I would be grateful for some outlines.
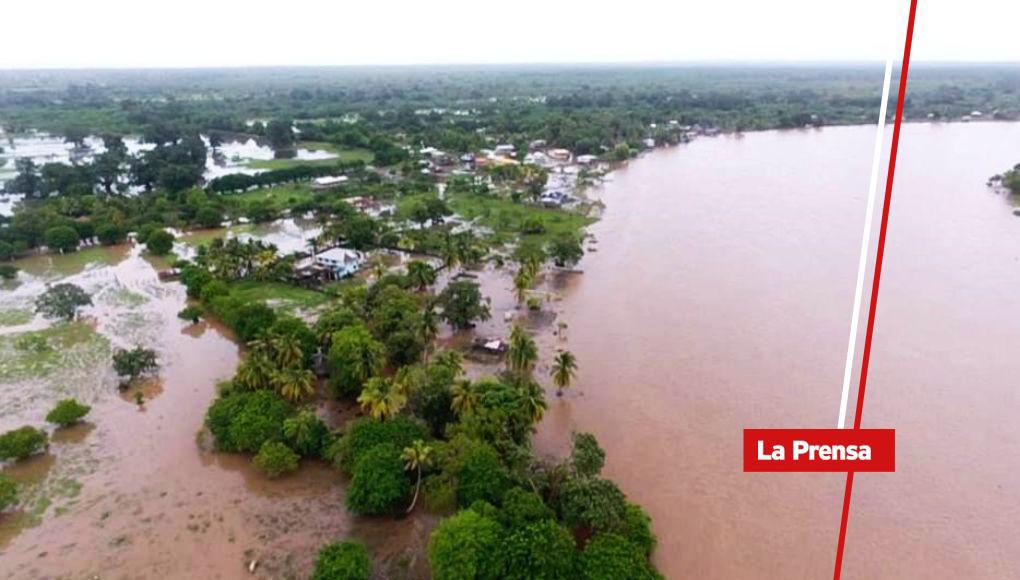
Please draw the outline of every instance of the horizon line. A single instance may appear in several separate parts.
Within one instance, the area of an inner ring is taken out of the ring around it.
[[[0,67],[0,73],[67,72],[181,71],[254,70],[287,69],[417,69],[440,68],[556,68],[571,67],[586,68],[725,67],[745,66],[756,67],[820,67],[883,66],[883,60],[849,59],[817,60],[719,59],[699,60],[644,60],[610,61],[453,62],[419,63],[302,64],[252,64],[139,66],[135,65],[51,66]],[[916,66],[1020,66],[1020,60],[923,60],[912,63]]]

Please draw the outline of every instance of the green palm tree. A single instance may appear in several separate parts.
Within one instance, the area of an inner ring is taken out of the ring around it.
[[[530,289],[534,282],[534,278],[527,269],[522,266],[514,276],[513,280],[515,292],[515,296],[518,304],[522,304],[526,300]]]
[[[408,279],[413,285],[417,286],[420,292],[424,292],[428,287],[435,283],[437,278],[436,271],[428,263],[418,260],[412,260],[407,265],[407,275]]]
[[[527,384],[521,386],[523,391],[521,401],[525,414],[531,418],[533,424],[538,423],[544,415],[547,405],[541,387],[532,381],[528,381]]]
[[[357,400],[361,405],[363,409],[376,419],[383,420],[390,418],[400,412],[407,402],[406,393],[392,381],[383,377],[373,377],[366,382],[362,391]]]
[[[403,449],[401,456],[405,463],[405,469],[409,471],[413,470],[417,473],[415,492],[411,503],[406,513],[412,513],[419,495],[423,470],[431,465],[432,461],[432,448],[421,439],[413,441],[412,445]]]
[[[561,351],[554,357],[551,373],[554,383],[557,387],[557,397],[562,396],[563,390],[569,387],[576,373],[578,367],[575,355],[569,351]]]
[[[287,367],[276,371],[273,375],[273,385],[276,391],[285,399],[291,402],[296,402],[314,394],[315,390],[315,375],[311,370],[294,367]]]
[[[463,363],[463,355],[459,352],[455,350],[441,350],[434,356],[432,365],[445,367],[451,370],[451,376],[459,376],[463,371],[462,365]]]
[[[273,385],[273,375],[274,367],[272,362],[264,352],[259,350],[253,350],[245,359],[238,368],[235,378],[235,383],[244,388],[249,390],[270,389]]]
[[[427,364],[430,351],[432,347],[432,343],[438,335],[439,329],[439,317],[430,303],[424,309],[419,326],[419,333],[424,345],[423,352],[423,361]]]
[[[533,370],[538,357],[538,348],[533,338],[519,325],[515,325],[510,335],[507,356],[507,363],[510,370],[520,376],[529,376]]]
[[[451,390],[452,398],[452,409],[459,415],[469,413],[477,407],[479,400],[479,394],[473,383],[468,380],[461,380],[454,384]]]
[[[304,360],[304,353],[301,347],[300,341],[292,334],[281,334],[271,338],[268,342],[271,349],[274,362],[280,367],[292,367],[301,366]]]

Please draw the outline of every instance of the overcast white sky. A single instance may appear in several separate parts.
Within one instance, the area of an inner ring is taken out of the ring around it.
[[[885,60],[893,38],[899,55],[908,0],[630,0],[610,3],[555,0],[440,0],[405,2],[382,1],[238,0],[53,0],[4,2],[0,40],[0,68],[154,67],[481,63],[675,61],[772,61]],[[914,56],[915,60],[1020,61],[1020,42],[1015,31],[1020,18],[1020,2],[1013,0],[919,0]]]

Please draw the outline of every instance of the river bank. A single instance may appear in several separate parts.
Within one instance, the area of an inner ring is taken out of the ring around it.
[[[834,474],[743,474],[739,434],[744,427],[829,427],[836,421],[874,128],[863,126],[808,131],[778,131],[721,136],[651,153],[621,169],[589,195],[605,202],[608,211],[588,230],[599,240],[598,252],[586,255],[557,308],[557,320],[568,324],[564,343],[579,359],[578,389],[562,404],[554,400],[535,440],[547,453],[561,452],[572,429],[592,431],[606,444],[608,474],[649,510],[661,542],[653,559],[669,578],[814,578],[831,573],[844,477]],[[895,193],[865,425],[898,429],[898,473],[858,478],[843,577],[1009,577],[1017,574],[1016,543],[1009,533],[1017,506],[1015,470],[1000,461],[1020,439],[1009,418],[1016,403],[1011,384],[1020,363],[1009,351],[1020,337],[1020,299],[1007,290],[1019,283],[1020,225],[1011,213],[1013,201],[986,189],[987,176],[1015,163],[1020,125],[1007,123],[905,125]],[[940,433],[972,433],[949,443]]]

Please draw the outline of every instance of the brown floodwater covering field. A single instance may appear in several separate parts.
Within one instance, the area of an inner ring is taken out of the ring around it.
[[[377,569],[390,577],[420,577],[424,568],[423,547],[435,518],[423,515],[402,520],[358,518],[345,512],[343,479],[336,471],[318,462],[305,462],[297,474],[272,482],[251,467],[246,457],[201,450],[198,440],[205,412],[215,393],[216,383],[233,375],[239,348],[226,330],[206,321],[193,326],[175,317],[186,301],[182,285],[159,283],[152,265],[133,248],[108,251],[86,266],[81,256],[34,258],[24,265],[27,281],[5,291],[3,305],[23,306],[50,280],[65,280],[79,284],[94,294],[96,306],[85,311],[85,326],[98,332],[98,346],[86,341],[74,343],[89,364],[46,369],[44,376],[5,377],[0,383],[0,428],[7,429],[26,423],[37,425],[56,399],[72,395],[94,405],[86,423],[69,430],[57,430],[48,454],[9,467],[6,471],[24,485],[28,498],[24,512],[0,517],[0,567],[5,578],[249,578],[248,565],[256,560],[255,577],[304,578],[320,545],[346,536],[362,539],[379,562]],[[157,379],[142,382],[138,387],[147,397],[143,407],[136,406],[133,391],[119,394],[108,362],[111,347],[142,344],[156,348],[162,368]],[[49,324],[35,320],[7,331],[46,328]],[[334,420],[339,411],[330,406],[321,411]]]

